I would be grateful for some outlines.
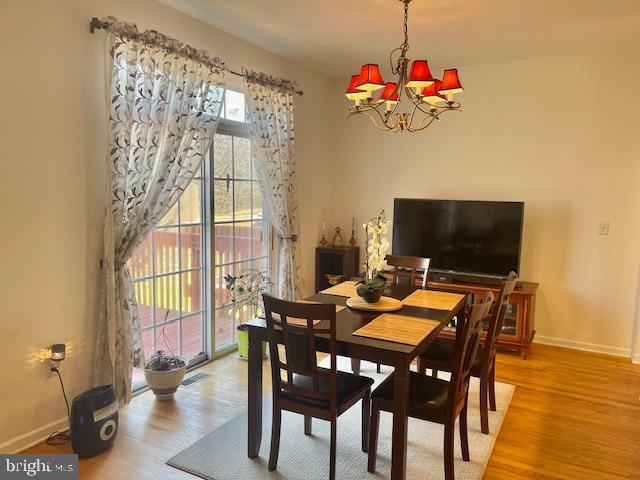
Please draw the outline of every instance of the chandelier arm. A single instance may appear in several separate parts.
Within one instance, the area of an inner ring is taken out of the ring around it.
[[[398,47],[394,49],[390,53],[389,57],[390,67],[393,75],[397,75],[399,74],[399,70],[398,65],[399,65],[399,61],[402,55],[402,47]],[[400,50],[400,54],[397,61],[396,61],[394,65],[394,58],[393,60],[394,54]]]
[[[391,118],[395,118],[397,119],[399,117],[393,117],[390,115],[383,114],[379,109],[375,109],[376,114],[377,114],[380,119],[380,120],[389,130],[393,130],[397,128],[398,122],[400,120],[396,120],[396,122],[392,123],[389,122],[393,119]]]
[[[435,109],[442,110],[440,111],[454,110],[458,110],[461,108],[461,104],[458,102],[454,102],[448,103],[445,105],[430,104],[425,102],[426,104]]]
[[[349,110],[350,115],[349,116],[353,115],[357,113],[365,113],[374,110],[378,113],[381,118],[386,124],[388,123],[384,118],[388,118],[394,114],[400,102],[397,101],[390,112],[380,113],[381,108],[385,102],[380,102],[376,104],[371,104],[358,107],[358,110]]]
[[[397,122],[394,124],[389,124],[389,118],[388,116],[385,118],[376,107],[371,107],[367,109],[361,109],[349,111],[349,117],[359,114],[363,114],[367,116],[377,128],[386,131],[395,130],[397,127]],[[377,122],[374,116],[369,112],[374,111],[381,120],[382,126]]]
[[[424,118],[420,126],[412,129],[407,129],[411,132],[415,132],[423,130],[430,126],[434,121],[438,120],[440,115],[448,111],[462,111],[458,109],[444,109],[430,115]]]
[[[437,111],[435,110],[424,110],[424,105],[420,105],[422,104],[418,105],[418,109],[425,114],[430,116],[434,116],[435,115]],[[428,105],[430,104],[425,104]]]
[[[394,105],[392,109],[388,112],[385,113],[386,116],[389,117],[394,114],[395,114],[396,110],[400,104],[400,101],[397,101]]]
[[[435,116],[432,117],[425,117],[425,118],[419,127],[413,128],[408,128],[407,130],[412,133],[413,133],[426,129],[438,118]],[[428,122],[424,123],[428,120]]]
[[[420,109],[420,111],[422,111],[419,107],[421,106],[417,103],[414,103],[414,106],[409,116],[409,120],[407,126],[407,130],[412,131],[411,128],[411,124],[412,126],[415,116],[416,110]]]
[[[383,124],[379,124],[376,120],[374,116],[369,112],[371,111],[360,112],[362,113],[368,117],[375,127],[381,130],[386,131],[390,131],[395,129],[397,127],[393,126],[390,126],[381,116],[379,111],[375,110]]]
[[[396,111],[401,102],[400,88],[398,83],[398,85],[396,85],[396,92],[398,92],[398,99],[395,103],[390,111],[384,113],[387,118],[394,114]]]
[[[433,122],[437,120],[439,116],[443,111],[435,113],[429,113],[422,121],[418,127],[410,129],[409,131],[413,133],[413,132],[417,132],[425,129],[430,126]]]
[[[379,104],[369,104],[361,105],[358,107],[353,107],[357,109],[354,110],[350,110],[350,114],[362,113],[379,108],[382,103],[377,103]]]
[[[414,93],[411,89],[411,87],[404,86],[404,89],[407,95],[407,96],[414,104],[422,101],[420,97]]]

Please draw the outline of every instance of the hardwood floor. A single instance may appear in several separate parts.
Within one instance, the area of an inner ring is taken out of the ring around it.
[[[488,479],[534,478],[539,479],[640,479],[640,366],[631,364],[627,359],[535,344],[532,355],[526,362],[513,355],[498,355],[497,380],[518,386],[501,430],[484,477]]]
[[[483,478],[492,480],[511,479],[640,479],[640,366],[632,364],[626,359],[535,344],[529,360],[521,360],[518,355],[502,354],[498,356],[497,379],[517,386],[514,396]],[[210,378],[180,390],[173,402],[156,402],[151,391],[135,397],[131,404],[121,411],[121,428],[115,446],[100,456],[80,462],[80,479],[190,479],[197,478],[165,465],[167,459],[244,410],[246,406],[246,363],[230,355],[205,366],[200,370],[212,374]],[[25,452],[68,452],[71,448],[41,444]],[[265,385],[270,385],[269,368],[265,366]]]

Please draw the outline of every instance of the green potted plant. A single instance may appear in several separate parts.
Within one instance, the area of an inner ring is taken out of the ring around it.
[[[382,273],[386,264],[385,258],[389,245],[389,243],[385,236],[389,229],[390,221],[386,220],[385,213],[383,209],[378,216],[371,218],[368,222],[363,225],[365,232],[366,243],[365,256],[365,279],[357,284],[357,294],[361,297],[368,303],[375,303],[379,301],[383,292],[387,285],[387,281]]]
[[[241,303],[250,306],[258,318],[264,318],[264,308],[262,294],[271,292],[273,286],[268,276],[262,271],[254,269],[246,269],[238,276],[227,274],[225,277],[226,287],[230,293],[232,303]],[[242,324],[237,327],[238,354],[241,359],[248,359],[248,333],[246,325]],[[263,356],[266,356],[266,343],[263,342],[262,349]]]

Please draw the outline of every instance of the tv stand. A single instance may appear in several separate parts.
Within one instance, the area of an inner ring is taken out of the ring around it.
[[[535,333],[535,303],[538,284],[533,282],[518,281],[516,287],[510,296],[508,308],[503,327],[498,339],[498,347],[503,350],[518,351],[524,360],[530,353]],[[433,288],[439,288],[464,292],[473,292],[475,301],[479,301],[487,291],[492,291],[496,297],[499,293],[500,286],[457,283],[443,283],[428,281],[428,287]],[[455,339],[455,328],[446,327],[441,333],[440,337]]]
[[[530,352],[535,333],[534,321],[535,317],[535,303],[538,284],[533,282],[519,281],[511,295],[507,312],[501,333],[498,340],[498,347],[503,350],[518,351],[523,359],[526,359]],[[428,286],[430,288],[473,293],[475,301],[479,301],[487,291],[492,291],[497,297],[500,289],[501,281],[494,285],[480,284],[473,282],[462,282],[460,278],[453,278],[452,281],[442,282],[432,280],[434,271],[429,271]],[[455,328],[446,327],[439,335],[444,338],[455,339]],[[421,278],[416,278],[417,287],[421,284]],[[404,274],[399,271],[400,276]]]

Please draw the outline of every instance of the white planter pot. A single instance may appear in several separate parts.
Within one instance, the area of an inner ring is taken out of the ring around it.
[[[146,383],[156,396],[157,400],[168,400],[173,398],[175,392],[181,383],[185,375],[186,371],[187,360],[183,358],[180,359],[184,361],[184,367],[168,371],[160,371],[144,370]]]

